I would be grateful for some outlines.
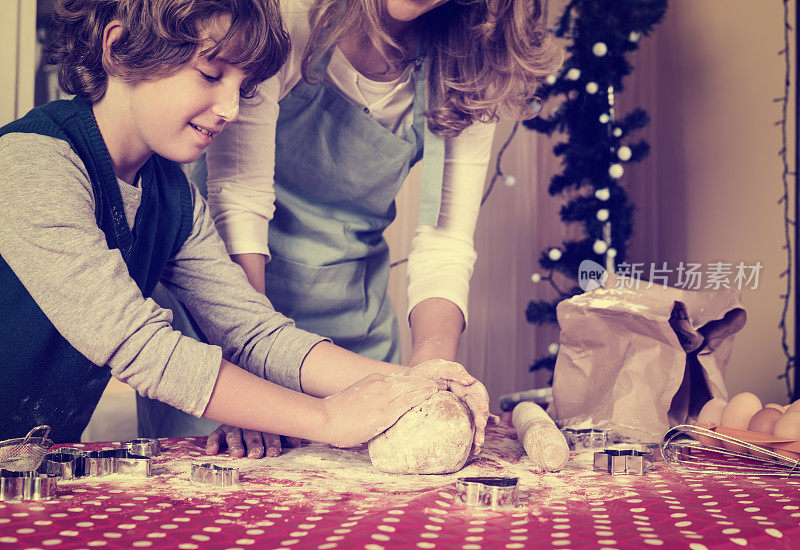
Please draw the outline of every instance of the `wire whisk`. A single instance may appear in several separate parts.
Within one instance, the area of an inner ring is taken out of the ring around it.
[[[752,443],[725,433],[692,425],[679,425],[669,430],[662,439],[661,450],[664,461],[670,466],[681,470],[703,473],[754,476],[800,476],[800,462],[776,452],[770,448]],[[753,438],[760,439],[759,443],[772,447],[791,446],[796,442],[762,434],[754,434]],[[725,429],[729,432],[738,433],[747,438],[754,433],[737,430]],[[714,445],[700,442],[697,438],[720,443]],[[722,447],[723,442],[729,444],[734,448]]]

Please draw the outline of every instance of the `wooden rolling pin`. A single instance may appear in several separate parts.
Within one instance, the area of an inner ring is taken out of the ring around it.
[[[553,472],[559,471],[565,466],[569,459],[569,448],[565,437],[545,411],[538,405],[529,401],[518,403],[514,409],[512,415],[512,421],[524,450],[536,466],[546,471]]]

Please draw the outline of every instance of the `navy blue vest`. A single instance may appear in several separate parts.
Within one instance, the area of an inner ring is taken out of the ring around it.
[[[90,177],[96,205],[95,214],[98,227],[104,232],[109,249],[119,249],[132,277],[146,298],[152,293],[168,261],[182,246],[191,230],[193,206],[189,184],[179,165],[153,154],[140,171],[142,199],[132,232],[128,226],[119,187],[108,152],[88,102],[77,98],[72,100],[60,100],[32,110],[22,118],[1,128],[0,135],[13,132],[36,133],[67,141],[83,162]],[[56,442],[77,442],[110,378],[110,368],[93,364],[63,338],[33,299],[17,276],[0,255],[0,432],[0,440],[22,436],[35,426],[46,423],[52,427],[50,437]],[[73,304],[78,311],[83,304]]]

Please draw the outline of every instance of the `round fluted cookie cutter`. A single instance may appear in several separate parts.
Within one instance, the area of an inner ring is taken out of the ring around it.
[[[0,473],[0,501],[44,501],[57,499],[57,482],[60,476],[32,471],[13,471],[2,469]]]
[[[209,463],[204,463],[200,464],[192,464],[190,476],[191,481],[208,485],[220,487],[228,487],[239,483],[239,469],[232,467],[224,467]]]
[[[518,478],[508,477],[490,477],[468,477],[458,478],[456,485],[456,500],[467,506],[495,509],[516,506]]]
[[[123,443],[123,447],[133,454],[136,455],[148,457],[154,457],[160,455],[160,442],[158,439],[150,438],[138,438]]]

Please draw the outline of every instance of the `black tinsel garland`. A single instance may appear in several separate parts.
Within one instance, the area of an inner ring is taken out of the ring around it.
[[[613,267],[613,261],[624,261],[633,223],[633,206],[624,187],[620,185],[627,164],[640,161],[647,156],[650,147],[645,140],[632,140],[632,134],[647,125],[649,120],[645,110],[637,109],[621,117],[615,115],[614,96],[623,89],[623,80],[633,69],[626,56],[639,47],[640,38],[649,34],[665,13],[668,0],[573,0],[567,4],[553,32],[556,36],[567,40],[564,63],[560,72],[547,78],[536,95],[543,102],[558,97],[564,98],[551,112],[523,122],[526,128],[549,135],[558,132],[566,137],[554,147],[554,154],[562,158],[562,171],[551,179],[548,190],[551,195],[566,195],[568,199],[559,212],[563,223],[580,223],[585,237],[579,240],[566,241],[541,252],[539,263],[546,274],[534,274],[534,280],[548,281],[558,294],[553,301],[530,301],[526,311],[526,319],[533,324],[555,324],[555,309],[558,302],[581,292],[578,286],[563,290],[556,285],[553,276],[556,271],[569,280],[577,281],[579,265],[585,260],[592,260],[603,266]],[[531,370],[553,369],[556,357],[550,355],[539,359],[531,366]]]

